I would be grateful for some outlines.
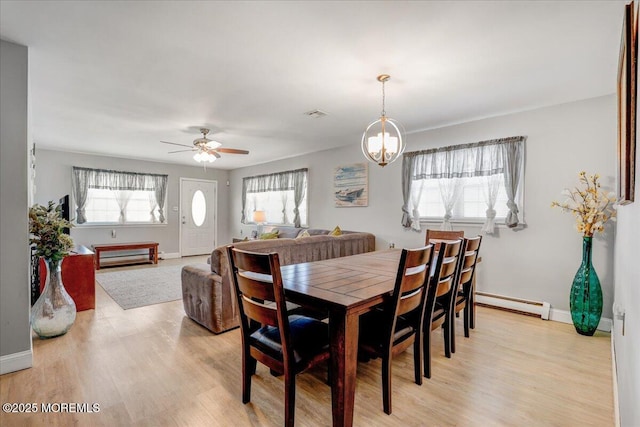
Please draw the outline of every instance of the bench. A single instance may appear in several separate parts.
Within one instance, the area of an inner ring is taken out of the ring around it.
[[[130,242],[128,243],[100,244],[93,245],[93,249],[95,254],[95,267],[98,271],[101,267],[101,254],[104,252],[120,251],[129,250],[148,249],[149,253],[149,260],[133,261],[129,260],[123,261],[117,261],[109,262],[108,266],[130,264],[143,262],[144,263],[149,263],[158,264],[158,242]]]

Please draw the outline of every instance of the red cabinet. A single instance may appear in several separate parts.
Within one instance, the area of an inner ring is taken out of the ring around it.
[[[94,252],[83,246],[78,246],[62,261],[62,281],[67,291],[74,301],[76,305],[76,311],[81,311],[95,308],[95,283]],[[40,290],[42,291],[44,287],[46,272],[46,267],[43,259],[40,259]]]

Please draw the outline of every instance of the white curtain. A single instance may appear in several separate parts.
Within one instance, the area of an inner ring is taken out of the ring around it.
[[[157,222],[155,211],[158,206],[155,193],[149,193],[150,222],[155,223]]]
[[[482,186],[484,200],[487,205],[486,216],[486,220],[481,229],[481,232],[488,234],[493,234],[495,230],[495,218],[496,214],[495,207],[496,202],[501,180],[503,179],[502,175],[489,175],[483,177],[483,188]]]
[[[505,219],[505,223],[508,227],[512,228],[517,226],[519,222],[518,215],[519,210],[515,200],[520,187],[521,174],[523,166],[524,152],[524,141],[511,141],[501,145],[503,160],[504,158],[504,178],[505,188],[508,199],[507,205],[510,209]]]
[[[127,190],[115,190],[114,193],[117,202],[120,210],[119,222],[123,224],[126,223],[126,212],[127,206],[131,197],[131,191]]]
[[[85,210],[86,206],[89,186],[89,181],[92,174],[90,169],[73,167],[72,180],[72,192],[76,206],[76,220],[77,224],[82,224],[86,222]]]
[[[411,192],[410,196],[411,204],[411,229],[419,232],[421,231],[420,222],[420,213],[418,209],[425,181],[426,180],[420,180],[415,183],[416,184],[411,186],[410,190]]]
[[[460,178],[455,177],[451,178],[439,178],[438,183],[442,200],[445,210],[445,214],[440,229],[444,231],[451,231],[452,228],[450,220],[452,217],[452,210],[460,195],[462,187],[461,183],[462,179]]]

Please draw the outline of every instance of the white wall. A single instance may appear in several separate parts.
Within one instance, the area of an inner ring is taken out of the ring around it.
[[[180,177],[211,180],[218,182],[217,212],[218,216],[217,244],[223,244],[231,240],[228,228],[228,202],[229,188],[226,184],[229,175],[228,171],[199,166],[189,166],[101,156],[36,149],[36,184],[35,203],[45,204],[50,200],[58,201],[62,196],[69,194],[72,198],[71,182],[72,166],[117,170],[144,173],[168,174],[167,211],[165,215],[168,221],[167,225],[127,226],[77,226],[71,229],[71,235],[75,243],[89,247],[93,244],[141,241],[158,241],[159,251],[167,253],[178,253],[180,249],[179,231],[180,227],[179,212],[173,209],[179,206]],[[116,238],[111,237],[111,229],[116,229]]]
[[[28,52],[26,47],[0,40],[0,215],[0,374],[31,366],[31,338],[29,320],[30,297],[29,284],[28,203],[27,155],[28,147]]]
[[[582,237],[575,231],[572,216],[550,208],[551,201],[559,198],[563,188],[577,184],[578,171],[598,172],[603,178],[603,185],[614,187],[616,142],[616,97],[612,95],[588,100],[493,118],[408,135],[407,151],[411,151],[518,135],[527,135],[525,203],[527,228],[517,231],[500,228],[496,236],[485,236],[482,245],[483,264],[479,270],[478,288],[483,291],[520,298],[550,302],[554,309],[569,310],[569,288],[581,260]],[[364,161],[359,145],[359,139],[355,138],[352,144],[346,147],[231,171],[231,229],[234,236],[251,229],[240,224],[242,177],[304,167],[309,167],[309,220],[311,228],[331,228],[337,225],[346,230],[369,231],[375,234],[377,249],[385,248],[393,241],[397,247],[416,247],[424,243],[425,234],[404,230],[400,224],[402,200],[401,187],[401,160],[382,168],[371,163],[369,170],[369,206],[361,208],[337,208],[333,205],[332,182],[335,166]],[[597,238],[594,244],[594,264],[602,283],[604,298],[603,316],[610,318],[613,293],[613,233],[610,229],[606,236]],[[480,226],[466,227],[456,226],[469,235],[479,233]]]
[[[625,314],[624,335],[622,335],[623,323],[616,320],[614,324],[614,339],[618,377],[618,389],[621,426],[640,426],[640,360],[640,266],[638,254],[638,242],[640,242],[640,169],[636,164],[635,203],[618,208],[618,221],[616,233],[614,273],[615,281],[615,302]]]
[[[640,426],[640,358],[640,266],[638,252],[638,242],[640,242],[640,169],[638,165],[640,161],[640,143],[636,145],[635,191],[635,202],[619,208],[616,232],[614,273],[615,283],[615,301],[625,315],[623,336],[623,325],[621,321],[614,320],[613,338],[615,349],[617,371],[619,410],[621,426]],[[640,8],[636,1],[636,17]],[[640,126],[636,126],[636,136],[640,131]],[[640,68],[637,78],[640,82]]]

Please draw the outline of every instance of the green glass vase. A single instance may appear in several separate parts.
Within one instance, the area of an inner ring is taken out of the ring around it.
[[[594,334],[600,321],[603,303],[603,297],[600,282],[596,272],[592,264],[592,237],[583,237],[583,249],[582,262],[574,278],[571,289],[570,300],[570,309],[573,323],[576,330],[579,334],[590,336]]]

